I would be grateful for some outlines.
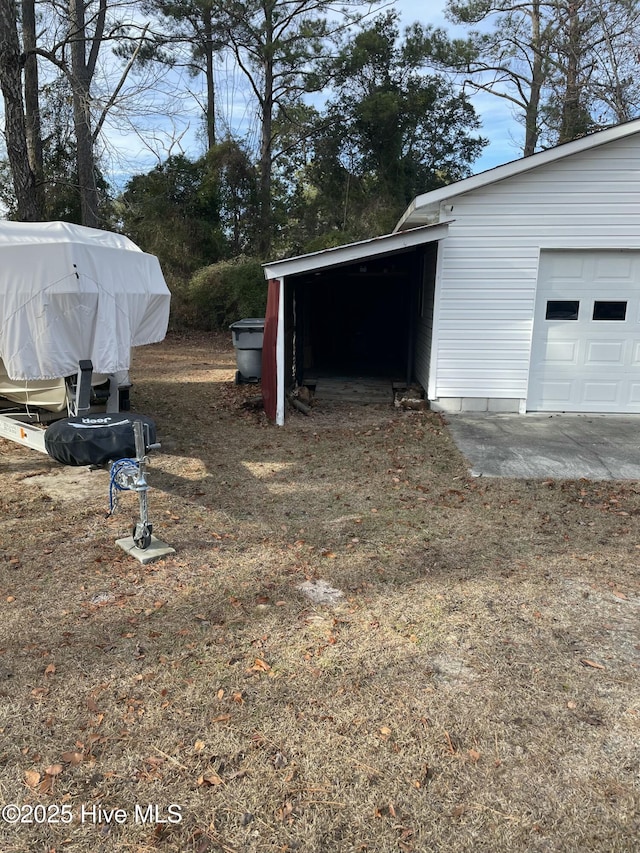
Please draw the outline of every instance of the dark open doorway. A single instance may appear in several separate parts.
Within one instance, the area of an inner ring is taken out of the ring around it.
[[[322,375],[377,377],[410,381],[413,367],[413,331],[421,281],[423,249],[414,249],[385,257],[366,260],[346,266],[309,274],[296,278],[293,293],[293,306],[295,333],[295,371],[297,384],[302,384]]]

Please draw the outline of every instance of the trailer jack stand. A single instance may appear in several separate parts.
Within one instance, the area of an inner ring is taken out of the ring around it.
[[[175,553],[175,549],[153,536],[153,525],[149,522],[147,492],[149,487],[146,479],[147,451],[161,445],[146,445],[142,423],[137,421],[133,424],[136,453],[136,460],[120,460],[124,465],[119,466],[118,462],[113,463],[112,472],[112,482],[118,490],[129,490],[137,492],[139,505],[139,520],[134,524],[131,537],[116,540],[116,544],[141,563],[145,564]]]

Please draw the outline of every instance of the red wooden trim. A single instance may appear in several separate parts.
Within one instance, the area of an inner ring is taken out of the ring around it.
[[[268,418],[272,421],[276,421],[277,403],[277,362],[276,347],[278,328],[280,281],[276,279],[271,279],[268,284],[268,292],[263,341],[261,386],[264,408]]]

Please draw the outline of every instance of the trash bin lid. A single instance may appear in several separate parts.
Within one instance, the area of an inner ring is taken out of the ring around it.
[[[265,318],[245,318],[235,322],[229,326],[229,329],[234,330],[243,330],[247,331],[254,330],[263,331],[265,323]]]

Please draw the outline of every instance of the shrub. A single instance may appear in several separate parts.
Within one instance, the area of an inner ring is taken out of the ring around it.
[[[184,277],[165,271],[164,277],[171,294],[171,307],[169,321],[169,329],[173,331],[183,331],[196,328],[195,320],[196,312],[191,300],[189,290],[189,282]]]
[[[206,330],[227,328],[230,324],[242,318],[255,317],[263,317],[266,309],[267,285],[260,262],[252,259],[240,258],[228,261],[222,261],[198,270],[191,278],[188,289],[188,299],[194,311],[195,323],[197,327]]]

